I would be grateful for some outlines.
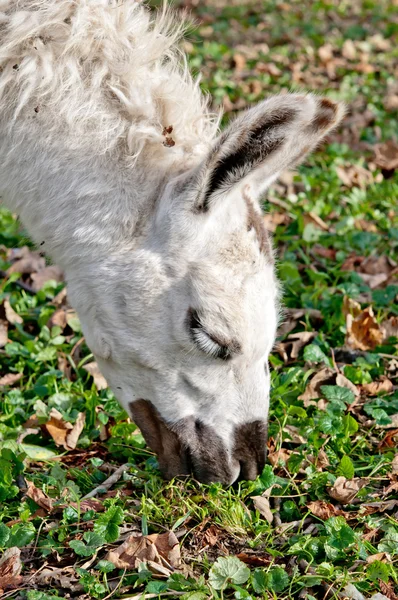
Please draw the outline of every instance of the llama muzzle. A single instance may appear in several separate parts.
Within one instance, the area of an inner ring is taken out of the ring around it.
[[[239,479],[255,479],[263,470],[266,458],[267,427],[265,422],[258,420],[236,427],[233,433],[232,452],[227,446],[214,428],[191,416],[182,419],[172,425],[166,423],[152,403],[146,400],[138,400],[130,404],[131,415],[141,431],[148,445],[157,455],[160,469],[166,480],[181,476],[191,476],[203,483],[218,482],[228,486]]]

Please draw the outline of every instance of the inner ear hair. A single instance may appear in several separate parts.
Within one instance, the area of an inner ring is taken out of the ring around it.
[[[205,168],[205,181],[195,207],[197,212],[206,212],[219,194],[226,191],[262,166],[264,167],[264,180],[273,180],[283,170],[297,165],[319,142],[329,131],[339,123],[344,114],[343,106],[326,98],[318,97],[312,94],[286,94],[272,97],[238,117],[220,136],[207,161]]]

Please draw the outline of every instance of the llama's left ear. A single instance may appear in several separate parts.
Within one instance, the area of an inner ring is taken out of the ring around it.
[[[195,210],[206,212],[219,197],[227,194],[238,187],[250,183],[252,194],[259,196],[278,176],[282,171],[298,164],[342,118],[344,114],[344,107],[328,99],[309,94],[287,94],[272,97],[238,117],[219,137],[204,166],[199,193],[195,206]]]

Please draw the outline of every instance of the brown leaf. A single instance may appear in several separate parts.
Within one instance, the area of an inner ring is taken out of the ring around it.
[[[366,481],[359,478],[355,478],[348,480],[343,476],[337,478],[332,488],[329,489],[328,492],[330,496],[339,502],[343,504],[349,504],[355,497],[361,488],[366,485]]]
[[[347,59],[350,60],[355,60],[357,55],[356,47],[355,46],[353,41],[348,39],[346,39],[342,47],[342,56]]]
[[[79,503],[75,502],[69,502],[65,504],[57,504],[57,508],[64,508],[71,507],[78,511],[82,513],[86,513],[90,510],[94,510],[96,512],[104,512],[105,508],[102,502],[93,498],[83,500]]]
[[[279,225],[288,225],[291,220],[290,216],[286,213],[281,213],[276,211],[263,215],[263,221],[266,229],[272,233],[274,233]]]
[[[79,577],[76,572],[74,567],[68,566],[59,568],[48,566],[35,574],[33,579],[35,583],[46,587],[47,590],[56,587],[74,592],[79,592],[83,591],[83,587],[79,582]]]
[[[43,491],[36,487],[34,483],[30,481],[26,480],[28,488],[26,494],[30,498],[39,506],[48,512],[51,512],[53,508],[53,503],[52,499],[47,496]]]
[[[16,588],[21,584],[22,578],[20,575],[22,568],[22,564],[20,560],[20,549],[16,547],[6,549],[0,560],[0,594],[1,594],[8,589],[9,590]]]
[[[323,520],[326,520],[334,516],[344,516],[346,513],[340,509],[336,508],[333,504],[321,500],[317,500],[309,503],[307,507],[313,514]]]
[[[346,319],[347,334],[346,337],[346,344],[352,349],[365,351],[373,349],[383,342],[384,336],[380,326],[375,319],[372,307],[370,306],[363,310],[355,319],[351,314],[347,314]]]
[[[388,600],[398,600],[398,596],[395,592],[393,588],[393,583],[390,581],[387,583],[381,580],[379,580],[379,584],[381,592],[385,595]]]
[[[17,250],[13,255],[16,260],[14,260],[12,265],[8,268],[7,273],[9,276],[12,273],[30,274],[35,273],[45,268],[45,259],[38,252],[34,252],[30,251],[28,247],[24,246],[24,247]]]
[[[83,365],[83,369],[85,370],[93,377],[94,383],[98,391],[102,390],[107,388],[108,386],[107,382],[105,378],[101,373],[97,364],[95,361]]]
[[[297,359],[299,355],[300,350],[309,343],[316,337],[317,333],[313,332],[304,331],[291,334],[287,337],[285,341],[278,344],[276,348],[278,352],[281,356],[285,363],[292,359]]]
[[[0,348],[3,348],[8,342],[8,322],[4,317],[4,319],[0,317]],[[1,311],[1,306],[0,309]]]
[[[396,454],[392,462],[392,473],[396,475],[397,473],[398,475],[398,454]]]
[[[273,515],[271,511],[270,506],[269,499],[265,497],[261,496],[252,496],[253,503],[256,510],[271,524],[273,521]]]
[[[382,441],[379,443],[378,447],[381,451],[387,448],[393,448],[397,447],[398,443],[398,429],[392,429],[386,433]]]
[[[242,71],[246,66],[246,58],[241,54],[236,53],[233,57],[233,65],[236,71]]]
[[[389,171],[394,170],[398,167],[398,146],[396,142],[390,140],[380,144],[378,144],[374,147],[375,157],[374,163],[381,169]]]
[[[220,537],[222,536],[222,532],[216,525],[212,525],[204,532],[203,537],[205,544],[212,546],[214,546],[219,543]]]
[[[398,317],[394,316],[389,318],[382,322],[381,327],[383,334],[385,340],[387,340],[391,337],[398,337]]]
[[[246,564],[255,567],[267,567],[274,561],[270,555],[266,556],[262,556],[255,554],[250,554],[246,552],[242,552],[237,554],[237,558]]]
[[[380,381],[377,381],[365,384],[361,386],[362,391],[371,396],[374,396],[382,392],[389,393],[393,391],[393,385],[391,381],[386,376],[381,376]]]
[[[300,320],[307,316],[314,321],[322,321],[323,319],[322,313],[316,309],[307,309],[303,308],[297,309],[293,308],[289,308],[284,310],[284,321],[281,326],[278,330],[278,337],[283,337],[292,331],[297,325]]]
[[[348,188],[359,187],[360,189],[364,189],[375,182],[372,174],[369,170],[359,165],[347,164],[335,167],[337,175],[344,185]]]
[[[138,568],[139,564],[145,561],[150,569],[164,576],[169,576],[172,571],[180,566],[180,549],[177,537],[173,532],[169,531],[162,534],[155,534],[144,536],[139,533],[134,533],[127,538],[118,548],[109,552],[106,558],[118,568],[132,570]]]
[[[50,329],[55,326],[56,326],[60,327],[62,331],[64,330],[67,325],[66,310],[63,308],[59,308],[53,313],[48,322],[47,325]]]
[[[63,273],[61,269],[56,265],[52,265],[46,267],[31,275],[32,283],[32,287],[36,292],[43,288],[43,287],[47,281],[54,280],[58,283],[63,282]]]
[[[333,60],[334,57],[333,52],[333,48],[332,44],[328,43],[319,48],[318,51],[318,55],[321,61],[326,64],[327,63]]]
[[[53,407],[50,412],[50,419],[44,426],[44,427],[53,439],[57,446],[62,446],[67,450],[73,450],[76,446],[79,437],[84,427],[85,419],[84,413],[79,413],[76,421],[74,425],[64,420],[60,412]]]
[[[280,463],[285,464],[286,464],[292,453],[290,450],[283,448],[278,449],[280,450],[273,451],[269,451],[268,454],[268,459],[269,463],[273,466],[279,466]]]
[[[3,304],[4,306],[5,314],[7,321],[11,324],[21,324],[24,322],[23,321],[22,317],[15,312],[10,303],[8,299],[5,299]]]
[[[21,373],[8,373],[0,378],[0,387],[11,386],[17,382],[22,378],[23,374]]]

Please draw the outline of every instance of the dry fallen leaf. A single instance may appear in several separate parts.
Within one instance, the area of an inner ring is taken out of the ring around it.
[[[0,348],[3,348],[8,342],[8,323],[6,319],[0,317]],[[1,311],[1,306],[0,309]]]
[[[22,583],[22,578],[20,575],[22,568],[22,564],[20,558],[20,549],[16,547],[6,549],[0,560],[0,595],[7,589],[17,588]]]
[[[261,515],[271,524],[273,521],[273,515],[271,511],[270,506],[269,499],[263,496],[252,496],[253,503],[256,510],[258,510]]]
[[[365,189],[374,182],[373,176],[371,172],[365,168],[359,165],[345,164],[347,165],[341,165],[336,167],[336,172],[339,178],[346,187],[350,188],[354,187],[358,187],[361,189]]]
[[[383,342],[384,336],[380,326],[375,319],[373,310],[371,306],[369,306],[361,312],[358,316],[354,317],[350,314],[347,314],[346,319],[347,334],[346,337],[346,344],[352,349],[365,351],[373,349]]]
[[[32,287],[34,291],[38,291],[43,288],[43,287],[47,281],[54,280],[58,283],[63,282],[63,272],[59,267],[55,265],[51,265],[46,267],[31,275],[32,283]]]
[[[250,554],[247,552],[243,552],[236,554],[237,558],[246,564],[255,567],[267,567],[273,562],[273,558],[269,555],[265,556],[261,556],[257,554]]]
[[[287,337],[285,341],[279,343],[276,348],[278,352],[281,356],[283,358],[284,362],[288,362],[289,360],[298,358],[300,350],[309,343],[317,336],[316,332],[310,332],[304,331],[291,334]]]
[[[392,462],[392,473],[396,475],[398,474],[398,454],[396,454]]]
[[[309,503],[307,507],[313,514],[323,520],[327,520],[331,517],[338,516],[344,516],[345,512],[340,509],[336,508],[333,504],[321,500],[317,500]]]
[[[357,55],[356,47],[355,46],[353,41],[348,39],[346,39],[343,44],[342,49],[342,56],[347,59],[350,60],[355,60]]]
[[[79,592],[83,591],[83,587],[79,582],[79,578],[73,566],[67,566],[59,568],[49,566],[44,569],[37,572],[34,576],[33,581],[37,584],[44,586],[48,589],[56,587],[74,592]]]
[[[362,391],[366,393],[367,395],[374,396],[382,392],[389,393],[393,391],[393,384],[390,379],[384,376],[381,376],[380,381],[376,381],[365,384],[361,386]]]
[[[150,569],[163,576],[169,576],[172,571],[180,567],[180,549],[178,540],[173,532],[169,531],[162,534],[155,534],[144,536],[139,533],[134,533],[127,538],[118,548],[109,552],[106,558],[118,568],[132,570],[138,568],[139,564],[145,561]]]
[[[381,580],[379,580],[380,589],[387,599],[388,600],[398,600],[398,596],[395,592],[393,588],[395,587],[393,583],[390,581],[387,583]]]
[[[359,478],[355,478],[348,480],[343,476],[337,478],[332,488],[329,489],[328,492],[330,496],[342,504],[349,504],[355,497],[361,488],[366,485],[366,481]]]
[[[98,391],[102,390],[107,388],[108,386],[107,382],[105,378],[101,373],[97,364],[95,361],[83,365],[83,369],[85,370],[93,377],[94,383]]]
[[[385,340],[387,340],[391,337],[393,337],[398,338],[398,317],[394,316],[389,318],[382,322],[381,327],[383,334]]]
[[[44,427],[53,439],[57,446],[62,446],[67,450],[73,450],[76,446],[79,437],[84,427],[85,419],[84,413],[79,413],[74,425],[64,420],[61,413],[54,408],[52,408],[49,415],[50,417],[49,421],[44,426]]]
[[[281,326],[278,330],[278,337],[283,337],[292,331],[297,325],[299,321],[307,316],[314,321],[322,321],[323,319],[322,313],[316,309],[308,309],[304,308],[300,309],[290,308],[284,309],[284,320]]]
[[[46,267],[45,260],[39,253],[30,251],[28,247],[24,246],[23,248],[16,249],[10,257],[11,260],[13,260],[13,264],[8,268],[7,272],[8,276],[12,273],[30,274],[35,273]]]
[[[5,299],[3,304],[4,304],[5,315],[7,320],[10,324],[21,324],[24,322],[23,321],[22,317],[15,312],[10,303],[8,299]]]
[[[292,453],[293,452],[289,450],[284,448],[280,448],[279,450],[273,451],[269,451],[268,454],[268,460],[271,465],[275,467],[275,466],[279,466],[280,463],[285,464],[286,464]]]
[[[6,374],[0,378],[0,387],[10,386],[14,384],[20,380],[24,374],[20,373],[9,373],[7,374]]]
[[[26,494],[30,498],[39,506],[48,512],[51,512],[53,508],[53,503],[52,499],[47,496],[44,492],[35,486],[33,482],[26,480],[28,488]]]
[[[396,142],[390,140],[380,144],[378,144],[374,147],[375,157],[374,161],[377,166],[383,170],[389,171],[394,170],[398,167],[398,146]]]

